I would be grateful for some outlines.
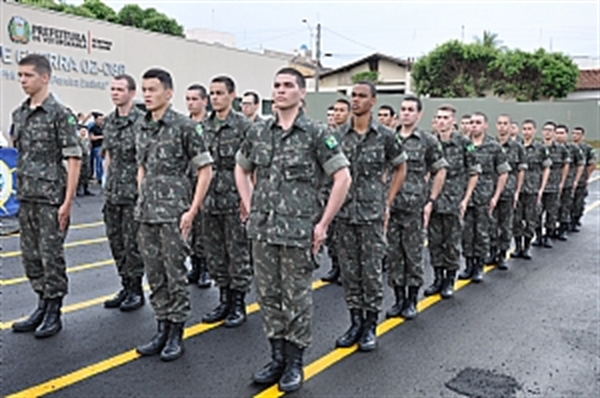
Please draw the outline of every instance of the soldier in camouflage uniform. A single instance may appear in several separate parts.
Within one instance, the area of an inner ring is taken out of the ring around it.
[[[116,108],[105,119],[103,132],[104,136],[101,151],[108,174],[105,177],[103,214],[110,247],[121,281],[122,288],[115,297],[104,302],[105,308],[119,308],[124,312],[136,310],[144,304],[144,296],[142,287],[143,265],[137,242],[137,235],[139,224],[134,218],[134,211],[137,195],[136,124],[143,116],[143,112],[133,105],[136,89],[135,79],[128,75],[118,75],[111,84],[111,98]]]
[[[560,197],[568,174],[571,158],[570,154],[566,146],[559,144],[555,141],[555,129],[556,125],[552,122],[545,122],[543,129],[543,143],[549,151],[550,157],[552,162],[550,174],[542,199],[542,207],[539,215],[540,219],[536,233],[536,239],[533,245],[548,248],[553,248],[550,238],[555,235],[558,220],[560,203]],[[542,234],[542,224],[545,228],[545,234]],[[541,223],[545,213],[545,223]]]
[[[372,116],[371,111],[376,102],[376,88],[369,82],[359,82],[352,88],[352,120],[342,127],[340,133],[341,148],[349,161],[353,183],[345,202],[337,217],[338,247],[341,264],[341,273],[346,303],[350,312],[351,326],[336,342],[336,347],[349,347],[357,343],[360,351],[373,351],[377,346],[375,329],[383,298],[382,261],[386,247],[384,224],[388,222],[390,206],[404,180],[406,173],[406,158],[399,139],[393,131],[378,123]],[[383,177],[389,167],[396,172],[388,193]]]
[[[158,331],[149,343],[137,347],[137,352],[143,356],[160,354],[161,361],[171,361],[183,355],[183,326],[190,313],[189,293],[187,287],[185,260],[188,239],[194,219],[204,199],[212,174],[211,166],[212,160],[202,137],[202,127],[185,116],[174,111],[170,106],[173,87],[171,75],[162,69],[149,69],[143,76],[143,95],[148,112],[140,121],[136,141],[139,195],[135,212],[135,219],[140,222],[138,237],[139,246],[151,291],[150,299],[158,324]],[[195,188],[191,186],[188,175],[190,164],[198,170],[198,178]]]
[[[212,323],[225,320],[225,327],[237,327],[246,321],[245,295],[250,289],[252,278],[252,269],[249,256],[249,243],[239,214],[240,198],[236,189],[234,175],[235,155],[252,124],[244,115],[231,109],[235,96],[235,82],[227,76],[219,76],[212,79],[210,86],[210,98],[214,110],[203,122],[204,134],[207,145],[214,160],[213,167],[213,179],[205,203],[203,218],[203,241],[210,273],[220,290],[219,305],[203,317],[203,322]]]
[[[499,270],[507,270],[506,256],[511,244],[512,236],[514,210],[517,205],[528,166],[524,147],[516,140],[510,139],[510,117],[507,115],[500,115],[497,119],[496,125],[497,133],[497,139],[504,151],[511,169],[508,175],[507,181],[490,221],[490,257],[486,264],[496,264]]]
[[[331,130],[324,125],[310,120],[299,107],[306,90],[304,77],[293,68],[282,68],[275,76],[273,98],[277,107],[276,118],[261,126],[256,125],[251,129],[236,156],[237,165],[235,171],[236,182],[242,202],[242,216],[249,214],[247,228],[252,244],[257,296],[264,322],[265,331],[271,345],[272,361],[253,376],[254,382],[260,384],[278,383],[281,391],[290,392],[299,389],[303,380],[303,351],[311,342],[312,297],[311,278],[315,265],[311,256],[317,253],[324,241],[328,226],[343,202],[351,182],[348,170],[348,162]],[[332,175],[334,182],[327,206],[323,210],[319,203],[318,190],[324,174]],[[256,185],[255,189],[251,178],[256,171]]]
[[[92,177],[89,158],[90,148],[90,143],[88,135],[88,128],[84,125],[77,125],[78,133],[78,140],[82,153],[80,170],[77,193],[77,196],[93,196],[93,193],[89,191],[89,181]]]
[[[401,316],[406,319],[414,319],[417,314],[417,302],[419,289],[423,282],[423,249],[424,243],[423,228],[427,228],[432,209],[443,187],[448,164],[443,157],[442,147],[436,137],[429,133],[418,130],[416,126],[422,114],[422,103],[417,97],[407,96],[402,100],[400,112],[401,124],[396,133],[402,141],[403,148],[407,155],[407,175],[401,190],[393,202],[387,234],[388,244],[387,260],[389,268],[388,282],[395,292],[395,303],[386,314],[387,318]],[[432,182],[428,200],[426,195],[429,190],[427,182],[428,173]]]
[[[443,147],[443,155],[448,163],[446,178],[443,189],[435,203],[428,229],[430,261],[434,271],[434,282],[424,292],[425,297],[440,293],[443,298],[452,298],[456,274],[460,267],[460,254],[462,230],[462,219],[482,169],[474,155],[475,147],[468,138],[453,130],[455,109],[447,104],[438,108],[436,116],[437,136]]]
[[[34,332],[35,338],[49,337],[59,332],[63,326],[60,317],[63,297],[68,293],[68,283],[63,245],[68,228],[72,202],[76,191],[80,165],[81,149],[78,144],[75,117],[55,99],[48,89],[51,71],[47,58],[37,54],[31,54],[19,60],[18,69],[19,81],[28,99],[12,113],[14,144],[19,153],[17,165],[17,198],[21,202],[18,216],[21,233],[20,245],[24,269],[34,291],[39,297],[38,306],[26,320],[12,324],[13,332]],[[66,157],[67,161],[66,170],[63,161]]]
[[[513,226],[513,232],[515,243],[515,249],[511,256],[513,258],[522,258],[528,260],[532,258],[530,246],[539,222],[539,211],[544,190],[547,183],[550,171],[551,161],[548,149],[544,145],[539,142],[535,141],[536,125],[535,121],[529,119],[524,121],[522,129],[523,133],[525,154],[528,167],[515,212]]]
[[[580,146],[585,160],[585,165],[583,173],[575,190],[572,209],[571,212],[571,226],[570,230],[573,232],[579,232],[578,226],[583,215],[585,204],[585,199],[588,193],[587,188],[589,178],[595,170],[597,160],[595,151],[593,147],[583,141],[585,131],[583,127],[575,127],[572,131],[572,142]]]
[[[560,198],[559,221],[559,227],[555,236],[558,240],[567,241],[566,232],[570,229],[571,219],[570,220],[574,192],[583,173],[586,161],[579,145],[567,141],[568,139],[568,127],[564,125],[557,125],[555,135],[557,143],[561,144],[566,146],[570,153],[572,161]]]
[[[487,116],[480,112],[474,112],[471,118],[471,139],[476,148],[475,155],[483,170],[479,176],[477,184],[467,208],[464,220],[462,243],[466,266],[464,271],[459,275],[459,279],[470,279],[477,284],[483,280],[484,259],[489,255],[490,247],[490,220],[493,212],[497,205],[511,169],[501,145],[494,139],[486,134],[488,126]]]

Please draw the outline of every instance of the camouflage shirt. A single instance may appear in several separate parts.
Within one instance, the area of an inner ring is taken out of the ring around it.
[[[17,164],[17,198],[22,201],[60,205],[64,202],[67,182],[67,171],[63,163],[64,158],[81,158],[82,154],[76,129],[77,123],[74,116],[50,94],[42,103],[34,109],[30,108],[30,99],[25,100],[12,114],[13,128],[13,135],[15,146],[19,153]]]
[[[143,168],[145,173],[140,189],[136,209],[135,216],[138,221],[149,223],[156,223],[177,222],[182,214],[190,208],[194,187],[190,183],[187,173],[190,163],[196,170],[213,162],[204,141],[201,126],[184,115],[176,112],[169,108],[159,121],[152,120],[150,111],[138,123],[139,129],[136,138],[136,156],[138,166]]]
[[[340,132],[341,146],[344,154],[350,162],[350,169],[353,181],[344,204],[338,213],[338,217],[352,224],[362,224],[383,221],[387,189],[382,177],[387,168],[395,168],[406,161],[406,155],[403,151],[400,139],[393,131],[371,119],[369,129],[365,134],[361,135],[354,130],[351,122],[343,126]]]
[[[459,206],[464,196],[470,176],[481,174],[481,167],[475,155],[475,147],[468,138],[458,133],[453,132],[449,140],[445,141],[440,140],[443,150],[444,159],[448,162],[446,178],[442,191],[434,204],[434,212],[441,214],[457,214],[459,211]]]
[[[568,175],[565,182],[565,187],[571,189],[575,181],[575,177],[577,172],[577,167],[586,165],[586,160],[581,149],[578,145],[571,143],[566,143],[565,145],[570,152],[572,161],[569,170]]]
[[[537,195],[541,186],[543,173],[545,169],[551,167],[552,163],[549,151],[541,142],[532,141],[532,144],[524,146],[528,167],[521,192],[522,194]]]
[[[483,206],[488,205],[495,192],[497,182],[499,175],[510,172],[511,168],[508,162],[507,156],[502,147],[496,140],[487,135],[479,146],[475,145],[476,149],[475,153],[478,161],[481,165],[482,171],[480,175],[475,189],[471,198],[470,206]]]
[[[213,159],[213,177],[205,201],[204,211],[213,214],[230,214],[239,212],[240,198],[236,188],[234,175],[235,161],[235,155],[247,133],[253,124],[241,113],[231,110],[225,120],[218,121],[215,112],[211,113],[202,123],[205,141]]]
[[[585,160],[585,164],[584,171],[578,183],[578,187],[584,187],[587,185],[587,181],[589,177],[588,172],[587,166],[591,165],[595,165],[597,161],[596,154],[594,148],[590,145],[582,141],[579,145],[582,151]]]
[[[145,114],[134,105],[127,116],[119,116],[116,109],[106,117],[103,130],[104,138],[102,144],[102,153],[108,152],[110,158],[104,191],[104,196],[107,203],[118,205],[131,205],[135,204],[137,197],[137,182],[136,141],[136,122],[140,122]]]
[[[278,124],[277,119],[267,121],[262,125],[253,125],[236,156],[237,164],[246,171],[256,171],[256,185],[253,192],[251,209],[248,224],[248,238],[279,245],[307,248],[311,246],[313,225],[317,222],[322,210],[319,202],[318,193],[324,174],[330,175],[349,165],[332,131],[326,125],[310,119],[301,111],[288,131],[284,131]]]
[[[501,144],[504,151],[507,157],[507,160],[511,168],[511,170],[508,175],[507,181],[501,196],[501,200],[512,200],[516,191],[518,175],[521,170],[527,170],[528,167],[525,150],[521,143],[508,139],[506,143]]]
[[[562,175],[563,165],[572,163],[571,156],[569,151],[566,146],[552,141],[552,144],[546,146],[549,152],[552,163],[550,175],[546,187],[545,192],[550,193],[558,193]]]

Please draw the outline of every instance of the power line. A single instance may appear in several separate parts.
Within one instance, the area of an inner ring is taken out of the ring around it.
[[[323,29],[332,34],[348,41],[368,49],[376,51],[378,50],[376,48],[357,41],[326,27],[323,27]]]

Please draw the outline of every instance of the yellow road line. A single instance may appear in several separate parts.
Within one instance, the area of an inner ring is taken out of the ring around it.
[[[39,397],[59,390],[115,368],[140,358],[140,355],[133,349],[104,360],[50,380],[7,396],[7,398],[20,398]],[[222,322],[211,324],[199,323],[186,328],[184,332],[184,339],[190,338],[220,326],[224,323]],[[253,303],[246,306],[246,312],[249,315],[258,311],[259,307],[257,303]],[[312,283],[312,289],[317,290],[329,284],[318,280]]]
[[[92,228],[105,225],[103,221],[96,221],[96,222],[77,224],[76,224],[69,226],[69,230],[76,230],[83,229]],[[5,239],[15,237],[19,237],[21,233],[13,233],[15,234],[10,234],[6,236],[2,237],[2,239]]]
[[[590,211],[591,211],[597,207],[600,206],[600,200],[597,201],[586,207],[584,214]]]
[[[108,240],[106,236],[97,238],[90,239],[70,242],[65,244],[63,248],[71,248],[85,245],[89,245],[94,244],[106,242]],[[0,253],[0,258],[8,258],[20,256],[23,253],[20,251],[12,251],[8,252]]]
[[[83,264],[76,266],[65,269],[68,274],[82,271],[109,265],[114,264],[114,260],[110,260],[106,260],[85,264]],[[6,279],[0,280],[0,286],[8,286],[26,282],[29,280],[24,276],[10,279]]]

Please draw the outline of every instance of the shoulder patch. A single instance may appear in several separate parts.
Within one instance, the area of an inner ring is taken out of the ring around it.
[[[333,149],[337,147],[338,145],[337,139],[333,135],[329,135],[329,136],[325,138],[325,144],[329,149]]]
[[[67,118],[67,123],[70,125],[76,125],[77,123],[75,117],[73,115],[69,115]]]
[[[197,124],[195,128],[195,130],[197,134],[198,135],[202,135],[203,133],[203,128],[201,124]]]

